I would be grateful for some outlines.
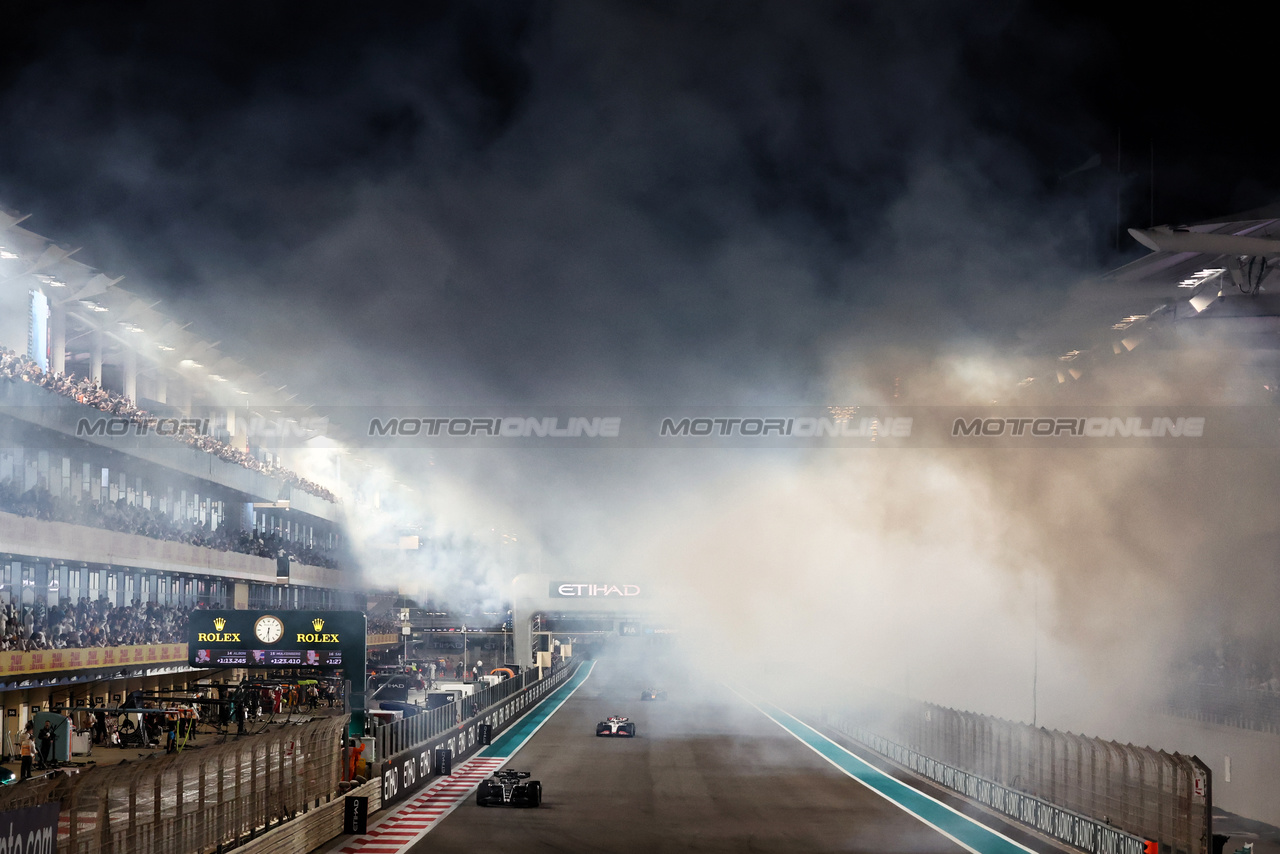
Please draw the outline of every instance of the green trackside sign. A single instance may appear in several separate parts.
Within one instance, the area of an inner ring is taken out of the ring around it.
[[[188,635],[188,665],[199,668],[222,667],[257,668],[311,667],[342,670],[352,684],[352,708],[363,709],[367,653],[367,623],[365,614],[359,611],[279,610],[260,611],[230,610],[195,610],[190,613]]]

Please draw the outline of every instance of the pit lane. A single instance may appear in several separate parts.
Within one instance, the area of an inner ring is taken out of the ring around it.
[[[636,852],[688,851],[727,852],[957,852],[967,850],[839,771],[729,690],[713,682],[664,683],[661,677],[615,647],[615,654],[600,659],[590,677],[505,766],[530,771],[543,783],[544,802],[540,809],[479,808],[471,797],[410,850],[418,854],[477,851]],[[596,738],[595,724],[611,714],[625,714],[638,723],[635,740]],[[668,690],[667,701],[640,702],[641,689],[652,684]]]

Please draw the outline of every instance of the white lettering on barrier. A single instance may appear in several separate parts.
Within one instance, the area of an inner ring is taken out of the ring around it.
[[[399,789],[399,772],[397,767],[390,767],[384,775],[383,786],[383,801],[389,801],[394,800],[398,793]]]

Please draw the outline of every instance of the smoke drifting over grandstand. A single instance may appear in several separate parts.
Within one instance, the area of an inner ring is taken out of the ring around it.
[[[939,5],[550,3],[483,8],[461,3],[408,21],[374,10],[358,21],[309,20],[258,8],[247,18],[160,5],[135,19],[89,9],[49,27],[51,12],[32,10],[26,45],[4,61],[0,104],[15,128],[0,145],[0,203],[33,214],[33,229],[84,248],[85,261],[119,276],[317,407],[597,407],[1059,403],[1017,384],[1114,321],[1115,303],[1075,283],[1137,255],[1121,227],[1203,217],[1271,200],[1275,177],[1235,150],[1233,181],[1190,175],[1217,152],[1193,149],[1162,103],[1139,105],[1141,54],[1118,56],[1141,32],[1106,33],[1067,12],[1003,4],[981,17]],[[450,601],[502,604],[504,584],[521,571],[596,578],[637,577],[682,591],[684,627],[721,661],[849,674],[933,699],[1028,719],[1037,655],[1044,700],[1071,714],[1073,692],[1162,677],[1171,657],[1220,642],[1223,623],[1265,638],[1276,596],[1269,491],[1275,461],[1231,452],[1178,456],[1156,451],[901,451],[585,450],[540,448],[371,454],[344,463],[352,546],[368,578]],[[1187,384],[1177,365],[1151,361],[1064,403],[1217,402],[1228,364]],[[360,448],[360,424],[335,424],[335,440]],[[300,475],[332,478],[331,454]]]

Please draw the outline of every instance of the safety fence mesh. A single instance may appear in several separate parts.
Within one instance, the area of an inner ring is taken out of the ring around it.
[[[274,727],[260,733],[165,756],[107,766],[93,766],[76,773],[57,773],[0,790],[0,812],[55,801],[61,805],[57,851],[67,854],[163,854],[221,851],[333,798],[340,780],[341,743],[349,718],[342,716]]]
[[[538,670],[524,670],[517,678],[504,680],[477,690],[472,694],[461,699],[400,720],[375,725],[373,732],[377,757],[381,760],[394,756],[405,750],[413,748],[457,727],[463,722],[539,681]],[[558,667],[550,676],[559,677],[564,671],[564,667]]]
[[[1190,683],[1171,688],[1166,699],[1166,710],[1174,715],[1200,721],[1280,735],[1280,694],[1257,689],[1196,683]]]
[[[841,710],[840,718],[942,763],[1159,843],[1171,854],[1209,854],[1211,843],[1211,776],[1208,767],[1196,757],[1087,737],[921,702],[897,699],[856,710]]]

